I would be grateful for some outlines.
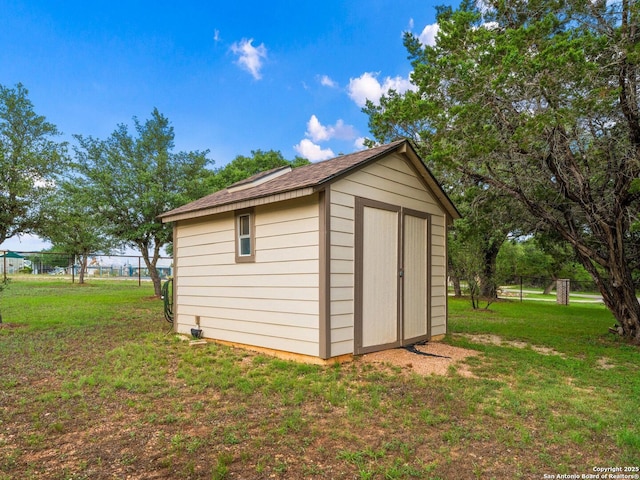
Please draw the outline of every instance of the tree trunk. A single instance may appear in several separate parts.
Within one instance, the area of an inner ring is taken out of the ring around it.
[[[452,261],[451,255],[448,255],[448,260],[447,258],[449,276],[454,288],[454,297],[458,298],[462,297],[462,290],[460,280],[460,275],[456,270]]]
[[[543,292],[544,295],[549,295],[556,286],[557,279],[555,278],[553,278],[551,282],[545,288]]]
[[[483,269],[481,273],[480,284],[480,296],[486,298],[497,298],[496,270],[497,257],[500,249],[500,244],[496,245],[496,242],[492,242],[484,248],[483,257]]]
[[[84,278],[87,267],[88,259],[88,255],[86,254],[82,254],[84,255],[80,255],[80,265],[79,280],[79,284],[84,284]]]
[[[611,289],[611,294],[607,297],[603,296],[606,305],[614,314],[618,323],[622,328],[622,335],[637,344],[640,344],[640,305],[634,291],[633,284],[619,286]]]
[[[160,246],[156,244],[153,251],[153,255],[150,259],[148,248],[144,245],[138,245],[140,249],[143,259],[147,268],[154,287],[154,295],[159,298],[162,296],[161,289],[161,280],[158,272],[156,267],[159,256]]]
[[[622,336],[637,344],[640,344],[640,303],[637,298],[633,283],[630,276],[623,284],[616,285],[615,282],[607,282],[604,284],[597,282],[605,304],[613,314],[622,330]]]
[[[454,291],[454,295],[457,299],[458,298],[462,297],[462,291],[460,279],[457,275],[454,275],[450,277],[453,285]]]
[[[623,243],[614,241],[616,236],[610,232],[610,245],[607,269],[605,274],[595,267],[589,257],[581,254],[576,248],[579,258],[594,280],[603,298],[604,303],[614,316],[622,330],[622,336],[637,344],[640,344],[640,303],[637,297],[631,272],[622,247],[618,248]]]

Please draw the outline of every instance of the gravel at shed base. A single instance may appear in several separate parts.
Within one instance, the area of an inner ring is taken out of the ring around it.
[[[423,345],[415,345],[418,351],[440,356],[439,357],[427,356],[411,352],[403,348],[392,349],[361,355],[360,361],[371,363],[393,365],[421,375],[440,375],[445,376],[449,374],[449,366],[454,365],[459,375],[465,377],[474,377],[468,366],[461,362],[468,357],[480,355],[481,352],[448,345],[443,343],[435,342],[430,342]]]

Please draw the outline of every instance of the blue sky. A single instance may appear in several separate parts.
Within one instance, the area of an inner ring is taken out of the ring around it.
[[[215,167],[221,167],[238,155],[250,155],[252,150],[280,150],[286,159],[300,155],[316,161],[357,150],[368,133],[367,118],[361,111],[365,97],[375,101],[387,89],[407,90],[411,68],[402,41],[403,31],[411,31],[428,43],[434,32],[435,6],[446,2],[389,0],[229,2],[211,1],[22,1],[0,0],[0,85],[24,84],[37,113],[45,116],[63,132],[62,140],[72,141],[72,133],[105,138],[121,123],[131,124],[132,117],[147,120],[155,106],[174,126],[176,150],[208,150]]]

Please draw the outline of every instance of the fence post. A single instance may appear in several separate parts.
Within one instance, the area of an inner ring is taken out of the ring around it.
[[[139,288],[141,285],[141,259],[139,255],[138,257],[138,278]]]
[[[4,251],[3,256],[3,275],[4,283],[8,282],[7,281],[7,251]]]
[[[557,296],[557,304],[564,305],[569,305],[570,285],[570,279],[558,279],[556,284]]]

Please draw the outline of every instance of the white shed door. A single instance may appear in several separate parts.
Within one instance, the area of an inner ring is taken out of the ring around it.
[[[429,295],[430,285],[429,218],[427,214],[372,200],[356,197],[355,260],[356,271],[354,353],[361,354],[410,344],[429,339]]]
[[[380,345],[392,344],[398,341],[398,330],[397,326],[398,308],[398,212],[370,207],[364,207],[363,216],[363,236],[362,257],[363,261],[362,310],[363,325],[362,344],[363,348]]]
[[[400,291],[399,272],[400,258],[399,254],[400,240],[399,232],[401,208],[368,199],[356,198],[356,250],[355,335],[355,353],[360,354],[392,347],[400,345]]]
[[[409,344],[428,338],[429,319],[428,314],[428,274],[429,270],[428,239],[428,217],[417,212],[404,213],[403,220],[404,228],[403,237],[403,344]]]

